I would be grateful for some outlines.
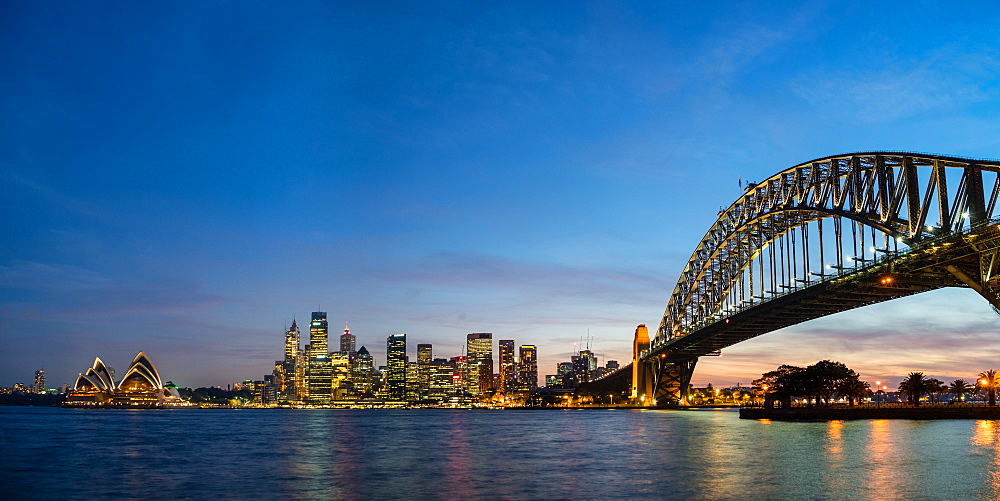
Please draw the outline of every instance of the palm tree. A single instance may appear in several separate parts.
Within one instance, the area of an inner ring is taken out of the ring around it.
[[[957,379],[950,383],[949,388],[949,392],[955,395],[959,401],[964,401],[964,395],[971,392],[973,388],[963,379]]]
[[[997,389],[1000,388],[1000,373],[994,370],[987,370],[979,374],[979,379],[977,382],[977,388],[981,390],[985,390],[987,394],[990,407],[996,405],[996,399]]]
[[[929,378],[925,380],[925,393],[929,394],[933,402],[940,402],[940,394],[948,391],[943,381],[935,378]]]
[[[871,394],[869,387],[869,383],[862,381],[858,377],[853,377],[845,380],[837,387],[837,391],[840,396],[847,398],[851,406],[855,405],[855,401]]]
[[[920,397],[927,391],[927,381],[922,372],[911,372],[899,385],[898,391],[907,395],[908,402],[912,405],[919,406]]]

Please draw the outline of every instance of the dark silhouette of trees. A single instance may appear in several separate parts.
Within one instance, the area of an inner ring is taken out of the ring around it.
[[[785,407],[790,406],[792,397],[805,397],[810,404],[828,405],[836,397],[845,397],[853,405],[856,400],[870,393],[868,383],[861,381],[858,374],[842,363],[824,360],[804,368],[787,365],[780,366],[777,370],[766,373],[752,383],[755,388],[765,394],[765,401],[780,400]]]
[[[870,386],[869,383],[862,381],[859,378],[855,377],[854,378],[850,378],[841,383],[841,384],[837,391],[840,396],[847,398],[851,406],[855,405],[855,402],[871,394]]]
[[[900,384],[898,388],[899,392],[906,395],[908,401],[911,405],[918,406],[922,395],[927,392],[929,386],[927,377],[926,379],[922,372],[911,372]]]
[[[935,378],[928,378],[926,381],[926,385],[925,392],[930,395],[932,402],[940,402],[940,394],[948,392],[948,389],[944,382]]]
[[[958,379],[951,382],[948,389],[948,392],[956,396],[959,401],[965,400],[962,398],[967,394],[972,392],[974,388],[970,386],[968,382],[963,379]]]
[[[1000,388],[1000,373],[994,370],[987,370],[979,374],[979,378],[977,382],[977,388],[981,391],[985,391],[987,395],[989,404],[991,406],[996,406],[996,399],[997,389]]]

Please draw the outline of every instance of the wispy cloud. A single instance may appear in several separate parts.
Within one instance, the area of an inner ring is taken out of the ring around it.
[[[61,312],[60,321],[87,321],[83,319],[101,319],[106,320],[128,315],[198,311],[211,308],[225,301],[221,296],[207,291],[204,284],[195,279],[166,277],[136,276],[112,278],[97,271],[72,265],[26,261],[15,261],[6,265],[0,265],[0,280],[10,316],[20,311],[30,316],[47,307],[57,306]]]
[[[889,122],[928,112],[938,112],[990,99],[1000,77],[1000,55],[995,48],[982,48],[973,52],[953,46],[938,50],[924,58],[879,61],[863,68],[830,69],[811,72],[789,83],[794,92],[814,106],[841,115],[850,115],[863,122]]]
[[[0,169],[0,182],[13,185],[45,200],[49,206],[55,206],[79,216],[101,218],[106,219],[112,216],[107,211],[92,202],[63,193],[29,177],[15,172],[8,168]]]

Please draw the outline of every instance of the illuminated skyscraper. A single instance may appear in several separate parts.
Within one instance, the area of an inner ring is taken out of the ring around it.
[[[300,356],[301,346],[301,334],[294,318],[291,326],[286,332],[285,336],[284,353],[284,359],[287,361],[296,360]]]
[[[535,345],[521,345],[519,349],[520,359],[518,366],[518,381],[520,389],[529,391],[537,389],[538,370],[537,369],[537,350]]]
[[[467,335],[467,355],[468,372],[467,391],[474,396],[478,396],[492,389],[493,383],[492,333],[472,333]]]
[[[294,318],[292,325],[285,333],[284,358],[280,365],[280,378],[276,383],[279,399],[298,400],[299,391],[298,386],[302,384],[302,376],[304,368],[301,346],[301,334]]]
[[[394,334],[387,337],[387,362],[386,389],[389,399],[404,401],[406,394],[406,334]]]
[[[349,355],[338,352],[330,354],[331,370],[331,400],[344,400],[354,396],[353,387],[353,381]]]
[[[328,340],[329,334],[327,318],[327,312],[312,312],[312,320],[310,326],[310,346],[314,354],[320,354],[329,355],[329,347]]]
[[[324,405],[330,402],[332,386],[332,364],[329,356],[327,312],[313,312],[310,327],[310,350],[307,374],[309,403]]]
[[[354,335],[350,333],[349,327],[345,326],[345,329],[343,333],[340,337],[340,353],[347,356],[352,357],[356,354],[355,346],[356,340]]]
[[[468,372],[468,362],[466,356],[456,356],[458,357],[453,357],[449,360],[453,368],[453,376],[454,392],[463,394],[468,392],[467,388]]]
[[[578,383],[585,383],[592,380],[591,374],[597,369],[597,357],[589,350],[581,350],[578,355],[571,357],[575,375]]]
[[[421,392],[421,383],[420,379],[421,373],[419,363],[407,361],[406,380],[406,387],[405,400],[408,402],[416,402],[423,399]]]
[[[498,345],[499,381],[499,390],[504,391],[512,391],[516,389],[517,371],[517,364],[515,359],[514,340],[499,340]]]
[[[417,393],[420,399],[427,398],[429,393],[432,356],[432,344],[417,344]]]
[[[368,350],[363,345],[357,352],[351,363],[353,386],[354,390],[358,397],[364,398],[371,397],[373,388],[374,361]]]
[[[437,401],[447,400],[456,393],[454,380],[455,374],[454,366],[447,359],[437,358],[432,361],[429,366],[429,376],[428,393],[427,398]]]
[[[44,393],[46,390],[46,379],[44,369],[40,369],[35,371],[34,378],[34,384],[33,389],[34,393]]]

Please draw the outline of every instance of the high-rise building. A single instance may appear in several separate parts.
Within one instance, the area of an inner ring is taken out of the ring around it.
[[[493,383],[492,333],[469,333],[467,337],[468,376],[468,392],[474,396],[479,396],[492,389]]]
[[[317,311],[312,313],[312,318],[310,326],[310,346],[314,354],[320,354],[329,355],[329,346],[328,342],[329,334],[327,316],[326,312]]]
[[[291,326],[285,333],[284,358],[280,365],[280,377],[276,384],[279,399],[294,400],[299,400],[299,387],[302,383],[302,376],[304,368],[301,346],[301,334],[294,318]]]
[[[46,381],[44,369],[40,369],[34,372],[34,384],[33,389],[34,393],[44,393],[46,390]]]
[[[332,363],[329,357],[328,331],[327,312],[313,312],[310,327],[310,351],[306,377],[308,382],[308,399],[310,403],[322,405],[329,404],[331,398],[332,384]]]
[[[405,400],[408,402],[416,402],[425,398],[421,394],[421,376],[420,363],[407,361],[406,380],[406,385]]]
[[[431,363],[432,359],[432,344],[422,344],[417,344],[417,363],[422,363],[427,364]]]
[[[436,358],[429,364],[428,389],[427,398],[431,400],[440,401],[448,399],[456,393],[454,380],[455,374],[454,366],[447,359],[441,358]]]
[[[296,360],[300,356],[301,348],[301,334],[296,322],[297,321],[293,319],[291,326],[285,333],[284,354],[284,361]]]
[[[579,354],[571,357],[575,375],[578,383],[585,383],[592,380],[591,374],[597,369],[597,357],[589,350],[581,350]]]
[[[331,400],[344,400],[353,397],[354,393],[353,388],[353,382],[350,356],[340,352],[330,354],[331,368]]]
[[[517,364],[515,359],[514,340],[500,340],[498,343],[499,384],[498,389],[505,392],[512,391],[517,389]]]
[[[354,356],[356,352],[355,348],[356,344],[356,340],[355,335],[351,334],[348,326],[345,326],[345,329],[343,333],[340,337],[340,353],[350,357]]]
[[[359,398],[364,398],[372,396],[373,390],[374,361],[368,350],[363,345],[351,361],[352,381],[354,391]]]
[[[573,362],[562,362],[557,365],[557,375],[559,378],[561,388],[576,388],[579,384],[574,367],[575,367]]]
[[[428,398],[430,386],[430,379],[432,356],[432,344],[417,344],[417,360],[416,364],[417,374],[417,393],[420,399]]]
[[[406,395],[406,334],[394,334],[387,337],[387,347],[386,354],[387,358],[386,391],[388,398],[402,401]]]
[[[467,380],[469,379],[468,370],[468,360],[466,356],[459,356],[455,357],[452,357],[449,361],[453,368],[453,377],[454,393],[461,394],[468,393],[468,387]]]
[[[519,349],[520,360],[517,366],[519,374],[517,379],[521,390],[529,391],[537,389],[538,370],[537,367],[537,350],[535,345],[521,345]]]

